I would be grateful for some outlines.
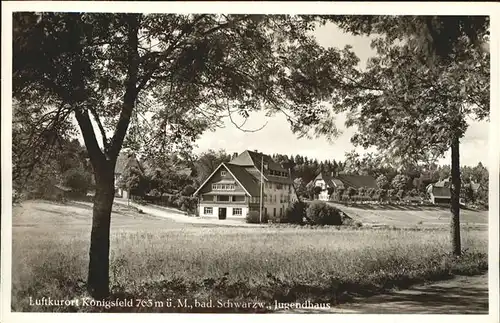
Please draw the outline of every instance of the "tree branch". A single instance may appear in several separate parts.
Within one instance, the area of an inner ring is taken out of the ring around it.
[[[128,65],[127,78],[125,83],[126,87],[123,104],[113,137],[112,137],[107,154],[112,160],[116,160],[123,143],[130,121],[131,116],[135,105],[135,101],[139,92],[136,86],[137,82],[139,65],[138,41],[139,23],[139,14],[130,14],[127,16],[128,24],[127,28],[128,30],[128,51]]]
[[[260,131],[261,130],[267,126],[268,122],[267,120],[261,127],[254,129],[244,129],[242,128],[245,124],[248,118],[245,118],[245,121],[240,125],[236,124],[232,117],[232,113],[229,108],[229,104],[227,102],[227,106],[228,114],[229,118],[232,124],[236,126],[236,128],[240,130],[240,131],[247,132],[251,133]]]
[[[92,114],[93,115],[96,122],[101,133],[102,138],[103,142],[104,149],[107,149],[109,142],[108,142],[104,127],[103,126],[99,117],[96,110],[91,106],[90,108],[89,106],[89,110]]]
[[[207,15],[203,14],[194,19],[188,26],[185,26],[169,47],[165,52],[151,52],[147,54],[142,57],[141,62],[142,63],[150,57],[157,59],[163,57],[164,60],[168,59],[169,55],[172,54],[175,49],[179,48],[180,40],[190,31],[192,31],[193,27],[203,18]],[[143,76],[139,82],[139,84],[137,87],[139,93],[145,87],[149,81],[158,69],[152,68],[150,72]]]
[[[80,107],[75,110],[75,116],[77,120],[84,139],[85,144],[89,153],[89,157],[95,169],[97,169],[106,158],[100,148],[96,139],[95,133],[91,123],[90,118],[87,111],[82,110]]]

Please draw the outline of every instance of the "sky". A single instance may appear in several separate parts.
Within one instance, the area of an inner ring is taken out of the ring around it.
[[[351,144],[350,139],[355,132],[355,128],[348,128],[344,127],[345,115],[336,116],[336,126],[343,132],[332,143],[323,138],[311,139],[299,139],[292,132],[288,123],[283,115],[276,115],[268,118],[262,112],[251,115],[244,128],[250,130],[259,128],[265,125],[264,129],[254,132],[245,132],[239,129],[226,117],[223,128],[219,128],[215,131],[206,131],[195,143],[195,153],[200,153],[209,149],[219,150],[224,149],[231,154],[235,152],[239,153],[247,149],[256,150],[268,154],[276,153],[290,155],[298,154],[321,160],[344,160],[346,153],[356,148]],[[353,36],[343,32],[334,25],[330,24],[317,29],[314,34],[321,46],[342,48],[347,44],[351,45],[354,51],[360,60],[360,67],[364,68],[367,59],[376,53],[370,46],[371,38],[363,36]],[[488,160],[488,122],[476,122],[471,120],[467,131],[461,142],[461,165],[475,166],[480,162],[487,164]],[[443,164],[450,164],[450,151],[438,163]],[[363,149],[355,149],[362,154]]]

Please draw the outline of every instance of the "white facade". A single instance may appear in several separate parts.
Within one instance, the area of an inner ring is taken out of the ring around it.
[[[198,209],[198,213],[200,217],[206,217],[219,218],[219,209],[225,208],[226,216],[225,218],[230,219],[245,219],[248,212],[248,205],[234,205],[226,204],[228,205],[220,204],[208,204],[200,203]]]
[[[270,217],[280,216],[284,215],[286,208],[292,203],[298,200],[295,190],[291,184],[282,184],[270,182],[265,182],[263,188],[263,210],[264,214]],[[249,211],[248,202],[259,204],[259,197],[247,197],[247,203],[238,204],[219,202],[208,202],[200,201],[198,208],[198,214],[202,217],[208,217],[219,218],[219,211],[221,208],[225,209],[225,218],[230,219],[245,218]]]
[[[327,190],[323,190],[318,196],[318,199],[322,201],[328,201],[329,199],[328,192]]]
[[[293,202],[297,201],[297,197],[294,189],[291,184],[282,184],[270,182],[266,182],[263,189],[264,197],[263,205],[265,214],[266,212],[268,216],[279,216],[283,215],[287,207]]]
[[[326,183],[323,179],[319,179],[314,182],[314,186],[321,187],[322,189],[322,190],[318,196],[318,199],[324,201],[329,201],[328,190]]]

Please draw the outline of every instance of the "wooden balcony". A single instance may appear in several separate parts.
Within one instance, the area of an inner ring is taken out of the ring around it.
[[[200,200],[199,202],[200,204],[209,205],[222,205],[220,204],[229,205],[236,205],[241,206],[248,205],[248,201],[222,201],[204,200]]]

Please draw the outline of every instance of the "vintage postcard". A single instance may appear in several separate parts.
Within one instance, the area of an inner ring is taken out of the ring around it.
[[[345,321],[438,320],[498,322],[499,129],[498,90],[499,6],[493,3],[395,4],[386,3],[172,2],[61,2],[2,2],[2,229],[1,320],[6,322],[38,320],[105,320],[116,317],[129,319],[184,320],[192,318],[254,320],[270,319],[269,313],[293,320],[309,319]],[[175,316],[149,315],[153,313],[180,314]]]

